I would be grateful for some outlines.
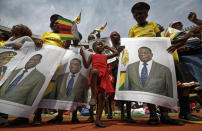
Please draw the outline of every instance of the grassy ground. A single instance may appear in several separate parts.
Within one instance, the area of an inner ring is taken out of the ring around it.
[[[42,114],[42,118],[53,118],[58,114],[56,113],[54,114]],[[149,117],[149,115],[147,114],[145,115],[140,113],[139,113],[132,114],[132,117]],[[122,116],[119,114],[113,114],[113,118],[119,118]],[[78,117],[81,118],[86,118],[86,119],[90,116],[83,116],[78,114]],[[178,113],[169,113],[169,116],[174,116],[178,115]],[[70,118],[73,116],[71,115],[63,115],[64,118]],[[107,114],[105,114],[103,113],[102,117],[105,118],[107,118]],[[9,115],[9,118],[16,118],[16,116]]]

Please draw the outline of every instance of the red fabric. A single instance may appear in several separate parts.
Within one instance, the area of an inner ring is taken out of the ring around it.
[[[113,31],[112,33],[111,31],[110,38],[112,37],[112,34],[117,34],[119,37],[120,35],[117,31]]]
[[[95,68],[99,70],[98,81],[98,83],[96,89],[97,92],[102,91],[100,92],[105,92],[106,94],[113,93],[114,91],[114,90],[111,83],[109,76],[109,74],[107,70],[107,56],[102,54],[91,54],[92,60],[92,66],[91,71],[94,67]],[[90,86],[90,74],[88,77],[88,83]]]
[[[112,34],[117,34],[120,38],[120,34],[116,31],[113,31],[112,33],[111,31],[110,38],[112,38]],[[113,40],[112,43],[113,44],[114,44]]]

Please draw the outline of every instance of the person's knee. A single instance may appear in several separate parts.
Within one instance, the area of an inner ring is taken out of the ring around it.
[[[101,100],[105,100],[105,94],[103,92],[99,92],[99,94],[98,94]]]
[[[99,71],[99,70],[94,68],[94,69],[91,70],[91,73],[93,76],[98,75]]]

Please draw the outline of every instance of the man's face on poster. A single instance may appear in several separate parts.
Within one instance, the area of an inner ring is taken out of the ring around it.
[[[139,59],[143,62],[147,62],[151,60],[153,56],[152,52],[148,49],[146,48],[140,48],[138,52]]]
[[[80,72],[81,66],[81,61],[78,59],[75,59],[71,60],[69,68],[71,73],[75,74],[79,72]]]
[[[36,56],[32,56],[28,62],[26,63],[25,68],[28,69],[35,67],[36,65],[40,63],[41,57],[40,55],[34,55]]]

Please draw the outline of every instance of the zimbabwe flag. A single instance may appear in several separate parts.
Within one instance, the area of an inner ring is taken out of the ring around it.
[[[167,37],[169,37],[171,41],[182,33],[182,32],[177,30],[173,28],[168,27],[165,32],[164,36]]]
[[[80,23],[81,19],[81,11],[79,15],[79,16],[76,17],[74,21],[75,22],[78,24]]]
[[[98,29],[94,29],[90,34],[95,34],[97,30],[97,32],[102,32],[107,25],[107,22],[99,28]]]
[[[59,24],[60,29],[59,33],[61,40],[75,40],[79,39],[79,35],[76,23],[68,19],[62,17],[58,17],[58,20],[57,20]]]

